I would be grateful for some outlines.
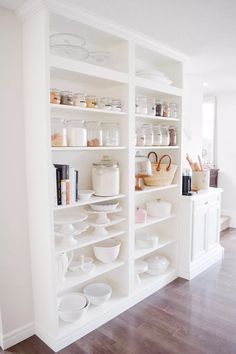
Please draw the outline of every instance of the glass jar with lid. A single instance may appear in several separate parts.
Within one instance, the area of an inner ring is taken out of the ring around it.
[[[85,97],[86,103],[86,107],[89,108],[96,108],[97,106],[97,101],[95,96],[93,95],[88,95]]]
[[[163,117],[170,117],[170,111],[168,102],[164,102],[163,105]]]
[[[138,97],[136,97],[135,100],[135,114],[140,114],[140,102]]]
[[[67,146],[67,122],[65,119],[61,119],[55,118],[56,119],[52,119],[52,128],[51,141],[51,145],[54,147],[58,147]]]
[[[112,109],[112,99],[107,97],[102,97],[100,100],[99,108],[109,111],[113,110]]]
[[[161,127],[162,137],[162,145],[165,146],[169,146],[170,142],[169,130],[168,126],[163,126]]]
[[[59,90],[54,88],[51,88],[50,93],[50,103],[56,104],[60,104],[61,102],[61,95]]]
[[[102,123],[102,132],[103,142],[103,146],[119,146],[119,124],[115,123]]]
[[[102,131],[100,122],[94,121],[89,121],[91,122],[86,122],[87,134],[87,146],[92,147],[97,147],[102,146]]]
[[[145,146],[152,146],[153,144],[153,132],[152,125],[150,124],[144,124],[142,127],[142,128],[144,132],[145,142]]]
[[[121,112],[122,110],[122,104],[121,100],[117,99],[114,99],[111,101],[112,111]]]
[[[72,120],[70,120],[69,122],[68,120],[67,133],[68,146],[76,146],[80,147],[87,146],[87,130],[84,124],[84,121]]]
[[[120,175],[119,164],[115,161],[111,160],[110,156],[103,156],[100,162],[96,163],[93,163],[92,172],[92,188],[95,192],[95,196],[114,196],[119,194],[120,190]]]
[[[75,106],[84,107],[84,108],[86,107],[86,103],[85,94],[83,93],[75,93],[73,96],[73,103]]]
[[[68,105],[73,105],[73,95],[71,91],[62,91],[61,94],[61,104]]]
[[[178,108],[177,104],[172,102],[173,103],[169,103],[169,112],[170,110],[169,115],[170,113],[169,117],[172,118],[177,119],[178,117]]]
[[[147,101],[148,113],[147,111],[148,115],[155,116],[156,112],[156,108],[155,99],[148,99]]]
[[[162,117],[163,115],[163,105],[161,101],[160,100],[156,100],[156,116]]]
[[[139,127],[136,132],[136,145],[139,146],[145,146],[145,136],[144,129],[141,127]]]
[[[153,145],[156,146],[161,146],[162,144],[162,134],[161,127],[162,126],[154,124],[156,125],[153,125]]]
[[[169,126],[169,131],[170,141],[169,145],[172,146],[176,146],[177,144],[177,135],[176,128],[173,126]]]
[[[140,108],[140,114],[145,115],[149,114],[148,113],[148,108],[147,97],[141,97],[139,98]]]

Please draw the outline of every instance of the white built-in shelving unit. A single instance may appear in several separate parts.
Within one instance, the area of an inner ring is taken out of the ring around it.
[[[182,74],[184,57],[172,50],[139,35],[125,31],[111,24],[83,12],[75,6],[68,6],[66,1],[47,0],[47,1],[31,1],[17,12],[23,21],[25,118],[29,210],[35,319],[35,333],[54,350],[57,351],[88,333],[173,280],[178,276],[178,259],[177,255],[178,239],[178,214],[181,183],[181,167],[182,95],[183,89]],[[90,178],[92,163],[99,161],[105,153],[119,162],[121,173],[120,194],[114,198],[93,197],[87,202],[81,202],[65,206],[53,206],[53,187],[51,169],[52,163],[62,163],[71,165],[80,171],[80,189],[91,188]],[[64,247],[56,241],[54,234],[54,215],[60,213],[81,211],[85,205],[112,199],[119,201],[122,210],[108,228],[108,234],[100,237],[92,234],[89,229],[77,237],[78,243],[70,247]],[[51,147],[51,126],[52,118],[69,118],[77,119],[119,122],[121,129],[121,147],[74,147]],[[74,251],[79,254],[92,255],[92,244],[111,237],[118,238],[122,243],[120,255],[115,262],[108,264],[97,263],[95,273],[78,275],[68,272],[65,281],[58,286],[56,280],[55,257],[62,252]],[[108,281],[114,290],[111,299],[101,307],[90,306],[87,314],[76,323],[66,324],[59,320],[57,311],[58,295],[70,290],[81,291],[90,281]],[[163,187],[146,187],[143,191],[135,192],[135,154],[138,149],[145,155],[154,150],[159,157],[166,153],[170,154],[173,162],[179,166],[172,185]],[[50,54],[49,37],[52,32],[76,33],[84,37],[91,48],[112,51],[112,57],[104,66],[71,59]],[[49,103],[50,87],[77,92],[89,92],[101,97],[113,97],[121,99],[123,104],[123,112],[110,112],[98,109],[90,109]],[[146,122],[175,125],[178,132],[178,146],[161,146],[135,147],[135,125]],[[135,96],[142,94],[178,103],[179,110],[178,119],[165,118],[146,115],[135,115]],[[166,255],[172,264],[165,274],[156,277],[146,274],[141,276],[141,284],[137,285],[135,281],[135,261],[159,253]],[[148,218],[146,223],[135,225],[134,211],[136,206],[144,206],[146,202],[156,198],[166,199],[173,204],[173,214],[166,218]],[[174,85],[168,86],[143,79],[135,75],[136,69],[160,69],[172,79]],[[158,247],[138,251],[135,246],[135,236],[142,232],[154,232],[161,237]]]

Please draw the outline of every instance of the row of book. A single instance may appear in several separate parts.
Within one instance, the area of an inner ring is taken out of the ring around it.
[[[54,164],[53,167],[54,189],[54,205],[63,205],[72,204],[78,201],[78,171],[68,165],[56,164]]]

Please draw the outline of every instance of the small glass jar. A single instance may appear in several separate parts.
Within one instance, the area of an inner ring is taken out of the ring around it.
[[[67,121],[63,119],[53,119],[52,122],[52,128],[51,141],[51,145],[54,147],[58,147],[67,146]]]
[[[106,97],[102,97],[100,100],[100,103],[99,107],[104,110],[111,111],[112,109],[112,101],[111,99]]]
[[[163,117],[170,117],[170,110],[168,102],[164,102],[163,105]]]
[[[163,126],[161,127],[162,139],[162,145],[165,146],[169,146],[170,142],[170,139],[168,126]]]
[[[178,117],[178,107],[176,103],[170,103],[169,106],[170,113],[169,117],[172,118],[177,119]]]
[[[140,110],[141,112],[140,107],[140,102],[138,97],[136,97],[135,102],[135,114],[140,114]]]
[[[61,104],[68,105],[73,105],[73,95],[71,91],[62,91],[61,94]]]
[[[76,107],[77,106],[85,108],[86,107],[86,103],[85,94],[81,93],[75,93],[73,96],[73,103]]]
[[[136,145],[139,146],[145,146],[145,137],[144,130],[141,126],[141,128],[138,128],[136,134],[137,138],[136,139]]]
[[[147,97],[140,97],[140,114],[145,115],[149,114],[148,113],[148,108]]]
[[[122,105],[121,100],[115,99],[114,99],[111,101],[112,111],[121,112],[122,110]]]
[[[100,122],[92,121],[90,122],[86,122],[87,134],[87,146],[90,147],[97,147],[102,146],[102,130],[100,124]]]
[[[61,102],[61,98],[60,91],[57,89],[51,88],[50,93],[50,103],[55,104],[60,104]]]
[[[162,117],[163,115],[163,106],[160,100],[156,100],[156,116]]]
[[[156,110],[155,99],[149,99],[147,102],[148,111],[148,115],[155,116],[156,112]]]
[[[115,123],[102,123],[102,130],[103,146],[119,146],[119,124]]]
[[[170,141],[169,145],[172,146],[176,146],[177,144],[177,135],[176,128],[174,126],[170,126],[169,129],[169,133]]]
[[[85,98],[86,102],[86,107],[89,108],[96,108],[97,104],[96,103],[96,97],[91,95],[87,95]]]
[[[145,142],[145,146],[152,146],[153,144],[153,132],[152,125],[150,124],[145,124],[142,126],[143,132],[144,130]]]
[[[120,174],[119,165],[117,162],[113,161],[107,156],[103,156],[102,160],[97,163],[93,163],[92,172],[92,188],[95,192],[95,196],[114,196],[119,194],[120,188]]]
[[[81,147],[86,146],[87,146],[87,131],[83,121],[74,120],[70,120],[69,122],[68,120],[67,135],[68,146],[76,147],[77,146]]]
[[[161,126],[159,125],[153,125],[153,145],[156,146],[161,146],[162,144],[162,135]]]

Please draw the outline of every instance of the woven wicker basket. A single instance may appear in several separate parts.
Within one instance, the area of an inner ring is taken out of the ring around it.
[[[173,165],[172,162],[171,157],[168,155],[163,155],[158,162],[158,158],[155,152],[151,152],[147,155],[149,159],[152,154],[154,154],[156,158],[156,162],[152,162],[152,176],[145,177],[144,180],[144,184],[148,186],[158,186],[156,187],[162,186],[166,186],[172,184],[174,177],[178,167],[177,165]],[[169,163],[162,163],[162,161],[165,157],[169,159]]]

